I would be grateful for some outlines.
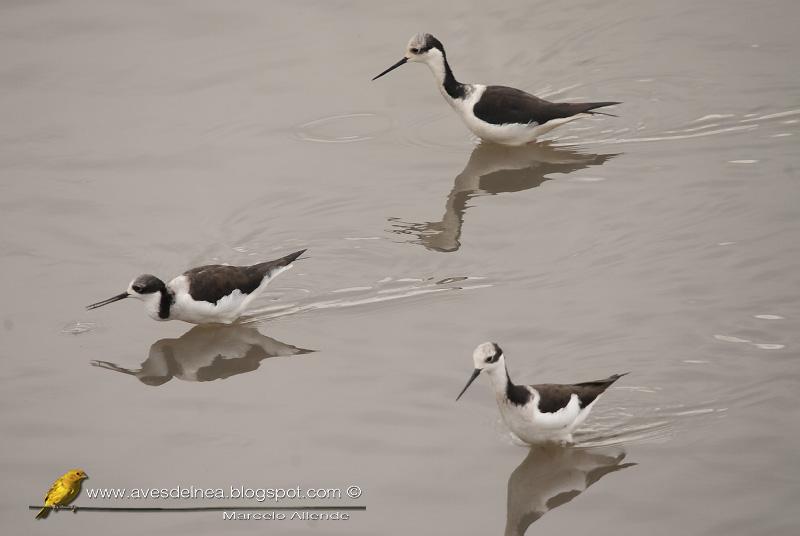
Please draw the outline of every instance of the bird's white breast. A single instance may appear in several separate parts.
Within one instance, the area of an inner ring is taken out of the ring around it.
[[[185,275],[181,275],[172,280],[168,285],[174,294],[174,302],[170,311],[170,318],[196,324],[215,323],[230,324],[238,318],[249,296],[237,290],[219,300],[215,304],[205,301],[195,301],[189,293],[189,281]]]
[[[523,406],[515,405],[503,396],[498,396],[498,405],[504,421],[511,431],[522,440],[529,443],[536,443],[546,441],[572,441],[571,434],[586,418],[594,402],[584,408],[580,408],[580,403],[576,394],[571,395],[568,404],[557,411],[552,413],[539,411],[538,404],[540,397],[537,390],[527,387],[533,396],[529,402]]]

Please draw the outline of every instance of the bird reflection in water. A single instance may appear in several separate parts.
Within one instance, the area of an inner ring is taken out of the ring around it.
[[[288,356],[313,352],[312,351],[285,344],[262,334],[252,327],[242,325],[222,326],[198,325],[176,339],[167,338],[156,341],[151,347],[148,358],[144,361],[139,369],[128,369],[107,361],[92,361],[91,365],[135,376],[143,383],[153,386],[161,385],[174,378],[189,381],[203,382],[226,378],[258,369],[263,359],[280,356]]]
[[[456,178],[452,189],[446,201],[445,212],[441,221],[420,223],[405,222],[397,218],[389,218],[392,225],[391,233],[413,235],[416,242],[431,250],[442,252],[454,252],[460,248],[460,237],[465,213],[468,207],[468,202],[472,197],[524,191],[538,186],[549,179],[548,175],[558,173],[567,174],[578,170],[601,165],[618,154],[588,154],[565,148],[557,148],[548,143],[543,143],[514,147],[483,143],[474,149],[465,168]]]
[[[507,518],[505,536],[523,536],[529,526],[549,511],[567,503],[579,495],[607,474],[636,465],[635,463],[622,463],[626,453],[618,448],[614,451],[564,446],[550,443],[532,447],[524,460],[511,474],[508,481],[507,504]]]

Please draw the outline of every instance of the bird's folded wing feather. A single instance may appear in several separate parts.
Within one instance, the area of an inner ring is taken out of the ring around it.
[[[538,406],[539,411],[546,413],[553,413],[567,406],[574,392],[574,386],[569,385],[549,384],[540,384],[530,386],[537,391],[540,395]]]
[[[208,265],[191,269],[184,273],[190,280],[189,293],[195,301],[205,301],[215,304],[221,299],[237,290],[245,294],[251,293],[262,283],[264,271],[252,269],[256,267],[244,267],[220,265]]]
[[[553,119],[569,117],[586,111],[592,107],[587,103],[553,103],[537,97],[521,90],[504,86],[487,86],[479,101],[475,105],[473,109],[474,114],[480,119],[491,124],[504,124],[515,123],[524,124],[533,123],[541,125]]]
[[[579,383],[575,384],[548,384],[532,385],[531,387],[537,390],[540,395],[539,406],[539,410],[543,412],[554,412],[564,407],[569,403],[570,399],[573,394],[577,395],[581,408],[590,404],[620,377],[615,375],[606,379]]]
[[[60,487],[60,482],[57,480],[52,484],[50,488],[47,492],[44,497],[46,503],[48,499],[52,499],[55,495],[55,490]]]
[[[76,485],[61,481],[57,481],[51,488],[45,498],[45,504],[48,502],[53,505],[63,505],[71,501],[77,494],[78,490]]]

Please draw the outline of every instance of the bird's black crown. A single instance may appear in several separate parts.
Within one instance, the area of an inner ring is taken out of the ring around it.
[[[135,279],[131,286],[132,290],[140,294],[148,294],[158,292],[165,288],[165,283],[153,275],[147,274],[143,274]]]

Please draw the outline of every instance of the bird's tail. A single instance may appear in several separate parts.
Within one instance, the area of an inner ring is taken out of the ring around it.
[[[621,102],[606,101],[604,102],[598,102],[588,103],[588,107],[586,113],[594,115],[602,115],[612,117],[617,117],[616,115],[604,112],[593,111],[597,108],[605,107],[610,106],[621,104]]]
[[[267,277],[270,279],[276,276],[283,271],[305,252],[308,250],[304,249],[290,254],[278,259],[257,264],[250,267],[252,269],[256,270],[261,277]]]
[[[628,372],[619,374],[615,374],[605,379],[586,382],[579,383],[575,385],[587,387],[601,387],[603,391],[610,386],[622,377],[630,373]]]
[[[50,507],[43,507],[36,516],[36,519],[43,519],[47,517],[48,516],[51,509]]]
[[[605,381],[609,383],[609,385],[615,382],[622,377],[626,375],[630,374],[630,372],[624,372],[626,373],[615,374],[606,379]]]
[[[298,258],[308,250],[304,249],[299,251],[298,251],[276,260],[272,262],[277,266],[285,266],[290,264]]]

